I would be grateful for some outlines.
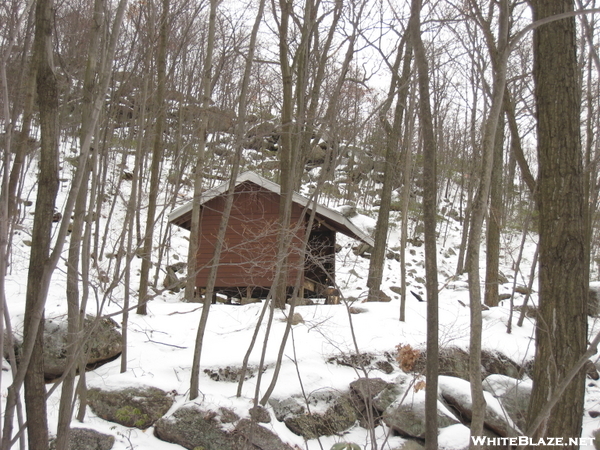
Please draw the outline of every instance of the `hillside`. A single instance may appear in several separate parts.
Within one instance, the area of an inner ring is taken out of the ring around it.
[[[337,281],[344,299],[341,305],[316,304],[296,307],[303,320],[292,328],[292,336],[285,349],[283,364],[272,398],[283,399],[317,393],[324,390],[347,391],[351,382],[365,376],[364,371],[345,363],[359,353],[369,355],[372,361],[387,361],[386,371],[371,363],[367,364],[367,376],[392,382],[404,379],[425,380],[421,374],[404,374],[396,360],[397,346],[407,345],[424,350],[426,338],[426,304],[409,294],[406,309],[406,322],[399,322],[400,296],[394,291],[400,284],[400,266],[395,258],[399,239],[397,227],[393,226],[388,241],[389,257],[386,261],[383,290],[393,299],[387,303],[365,303],[366,293],[365,283],[369,260],[353,254],[354,241],[340,237],[341,251],[336,255]],[[148,303],[148,316],[131,314],[129,318],[128,371],[121,374],[119,358],[87,374],[87,386],[105,389],[138,386],[154,386],[171,393],[174,402],[169,414],[188,402],[189,382],[194,342],[200,314],[201,305],[182,302],[183,294],[162,290]],[[241,397],[236,397],[237,383],[223,376],[241,367],[263,304],[231,305],[218,303],[211,306],[201,365],[200,397],[193,402],[208,410],[217,411],[222,407],[232,410],[241,418],[248,416],[255,393],[257,373],[245,381]],[[454,277],[461,230],[454,204],[446,202],[438,224],[438,260],[440,279],[440,346],[444,349],[456,348],[468,350],[469,314],[466,276]],[[514,311],[512,333],[505,332],[511,308],[506,299],[500,305],[483,312],[483,349],[492,354],[500,354],[523,368],[533,359],[534,320],[527,317],[522,328],[516,326],[518,311]],[[161,450],[182,448],[157,439],[150,428],[142,431],[101,420],[89,408],[84,423],[73,422],[73,427],[87,427],[116,437],[115,450],[136,449]],[[20,330],[23,314],[28,251],[26,222],[14,249],[7,291],[10,311],[15,329]],[[334,443],[348,441],[372,449],[368,432],[357,424],[339,435],[305,441],[274,418],[273,408],[268,406],[272,421],[265,426],[291,445],[309,449],[329,449]],[[407,250],[408,289],[424,297],[423,245],[418,230],[418,217],[412,217],[410,223],[411,242]],[[266,369],[262,375],[261,396],[271,379],[285,324],[286,311],[276,310],[265,358]],[[501,270],[508,280],[501,287],[501,293],[512,293],[513,269],[522,235],[515,231],[505,233],[502,245]],[[58,320],[66,314],[65,273],[60,267],[54,275],[46,311],[46,320]],[[102,314],[118,313],[122,307],[123,287],[120,283],[102,303],[103,287],[100,283],[88,307],[89,314],[99,308]],[[468,446],[469,432],[467,426],[455,424],[440,430],[440,448],[458,450]],[[600,388],[590,379],[587,387],[583,437],[589,437],[600,425],[600,419],[592,419],[587,412],[598,410]],[[173,227],[164,262],[185,261],[189,232]],[[536,236],[529,233],[516,284],[527,284]],[[376,428],[378,449],[402,448],[403,438],[393,435],[388,427],[380,425]],[[375,209],[359,209],[360,213],[352,218],[353,223],[368,233],[373,232]],[[107,242],[117,242],[124,208],[117,206]],[[50,428],[55,431],[60,390],[56,390],[48,401]],[[263,325],[249,360],[250,368],[258,368],[264,333]],[[107,258],[95,268],[110,273],[111,259]],[[4,370],[2,384],[4,392],[10,383],[10,373]],[[340,200],[329,198],[330,207],[341,207]],[[516,292],[514,302],[518,307],[524,296]],[[108,201],[103,210],[108,214],[112,207]],[[590,333],[597,323],[590,318]],[[423,391],[411,394],[414,402]],[[535,304],[537,297],[535,291],[529,300]],[[393,215],[392,224],[400,220]]]

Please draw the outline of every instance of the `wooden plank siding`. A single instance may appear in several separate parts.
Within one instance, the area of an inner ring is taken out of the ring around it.
[[[215,286],[219,288],[240,287],[256,287],[271,288],[276,268],[277,242],[279,230],[279,195],[264,189],[252,183],[246,182],[236,188],[232,210],[226,233]],[[215,243],[225,203],[225,196],[220,196],[210,200],[202,206],[201,217],[201,236],[197,256],[198,273],[196,277],[196,286],[205,288],[214,253]],[[292,220],[294,237],[289,260],[292,268],[288,273],[288,284],[295,285],[298,268],[303,268],[303,259],[298,250],[305,232],[305,225],[297,226],[303,209],[298,205],[293,203]]]

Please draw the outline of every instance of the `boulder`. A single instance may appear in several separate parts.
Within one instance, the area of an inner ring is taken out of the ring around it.
[[[258,405],[253,407],[249,410],[249,414],[251,419],[256,422],[263,423],[271,423],[271,417],[267,409]]]
[[[472,415],[472,408],[470,383],[464,380],[457,378],[445,376],[439,376],[439,388],[441,396],[448,406],[458,414],[466,422],[470,422]],[[484,392],[486,403],[486,410],[484,424],[485,427],[502,437],[507,437],[518,436],[520,433],[517,427],[505,411],[499,401],[488,392]]]
[[[145,387],[132,387],[115,390],[104,390],[93,388],[88,390],[88,402],[90,407],[95,414],[105,420],[117,423],[129,427],[145,429],[151,426],[160,418],[166,414],[173,404],[173,398],[163,390],[150,386]]]
[[[237,445],[236,439],[227,432],[223,427],[220,414],[213,411],[200,409],[200,407],[192,403],[183,406],[176,410],[171,416],[161,418],[155,423],[154,430],[156,437],[164,441],[177,444],[187,449],[192,450],[199,448],[206,450],[240,450]]]
[[[527,411],[532,390],[532,382],[520,380],[502,375],[495,374],[489,376],[484,380],[483,385],[484,390],[490,393],[499,400],[503,408],[518,428],[522,431],[526,430]]]
[[[328,363],[351,367],[357,369],[362,370],[369,367],[376,359],[375,355],[368,353],[343,353],[336,356],[329,357],[327,361]]]
[[[600,379],[600,374],[593,361],[589,360],[585,363],[584,367],[586,371],[587,376],[592,379],[596,380]]]
[[[372,292],[370,290],[367,300],[369,302],[389,302],[392,300],[390,296],[381,290],[379,290]]]
[[[382,419],[384,423],[398,434],[405,437],[421,438],[425,438],[425,419],[426,417],[424,391],[422,395],[415,396],[410,399],[406,399],[401,403],[396,401],[386,409],[383,414]],[[458,421],[445,412],[445,406],[438,401],[438,408],[437,412],[438,418],[438,427],[443,428],[458,423]]]
[[[180,291],[183,288],[185,288],[186,280],[184,279],[179,279],[177,273],[183,272],[187,264],[180,262],[166,267],[166,271],[167,273],[163,282],[163,285],[166,289],[176,293]]]
[[[439,350],[439,373],[446,376],[462,378],[464,380],[469,380],[469,356],[466,351],[456,347],[446,347]],[[527,368],[523,368],[506,356],[498,352],[482,351],[482,376],[487,376],[491,374],[500,374],[509,376],[514,378],[518,378],[523,370],[527,371]],[[413,370],[416,373],[424,373],[426,362],[426,352],[422,350],[420,356],[417,361]]]
[[[83,348],[88,355],[87,370],[91,370],[117,358],[122,353],[122,337],[118,329],[119,325],[113,320],[109,318],[102,318],[96,321],[96,317],[88,316],[85,318],[83,335],[85,339]],[[44,324],[44,372],[46,381],[51,381],[60,377],[66,368],[68,338],[66,318],[46,320]],[[21,353],[22,340],[14,337],[14,346],[18,364]],[[7,348],[4,348],[4,357],[8,359]]]
[[[71,428],[69,437],[68,450],[109,450],[113,447],[115,440],[114,436],[101,433],[95,430],[84,428]],[[55,450],[55,438],[50,443],[50,449]]]
[[[319,391],[310,395],[307,400],[308,404],[306,408],[307,412],[300,414],[288,414],[283,421],[289,430],[307,439],[314,439],[319,437],[332,435],[340,433],[348,429],[354,425],[359,417],[355,408],[351,396],[345,393],[340,394],[338,391]],[[324,411],[323,413],[309,412],[309,409],[316,411]],[[300,405],[299,401],[296,405]]]
[[[359,415],[360,424],[365,428],[369,428],[379,421],[380,413],[375,407],[373,399],[391,384],[379,378],[360,378],[350,383],[350,394]]]
[[[387,388],[392,385],[380,378],[360,378],[354,381],[350,384],[351,394],[356,396],[356,398],[366,404],[372,404],[374,398]]]
[[[372,252],[374,248],[370,245],[365,243],[362,243],[352,248],[354,254],[361,257],[369,259]]]
[[[279,399],[273,398],[269,399],[269,403],[273,410],[275,416],[277,420],[281,422],[288,418],[303,414],[306,412],[306,408],[300,401],[299,397],[289,397],[284,399]]]
[[[248,448],[264,450],[293,450],[292,447],[285,443],[275,434],[271,431],[255,422],[247,419],[241,419],[238,423],[234,431],[241,441],[238,445],[243,448]]]
[[[223,368],[218,368],[212,369],[210,368],[204,369],[204,373],[206,373],[213,381],[239,382],[243,375],[245,381],[246,380],[253,377],[257,369],[253,367],[247,367],[244,371],[242,367],[237,367],[227,366]]]

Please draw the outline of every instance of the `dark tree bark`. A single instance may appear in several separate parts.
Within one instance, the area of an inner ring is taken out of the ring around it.
[[[533,377],[534,381],[529,413],[530,425],[567,372],[586,351],[587,323],[586,308],[587,290],[589,274],[586,264],[584,177],[582,166],[580,127],[580,102],[579,75],[576,51],[576,30],[575,19],[571,17],[544,24],[534,30],[534,68],[535,96],[537,104],[538,165],[539,249],[540,270],[539,283],[540,306],[536,330],[536,357]],[[546,421],[542,422],[535,436],[580,437],[583,411],[585,372],[581,370],[570,384]],[[574,0],[532,0],[533,14],[535,20],[574,10]],[[564,448],[577,448],[573,445]]]
[[[195,399],[199,394],[200,361],[204,336],[214,288],[223,240],[233,200],[233,191],[237,168],[233,172],[229,187],[227,205],[229,212],[225,212],[220,225],[219,236],[216,243],[215,254],[209,276],[209,282],[204,297],[203,306],[195,343],[190,383],[190,399]],[[208,101],[210,97],[212,81],[212,63],[215,40],[215,32],[218,0],[210,0],[209,27],[206,54],[204,62],[203,75],[203,84],[204,106],[208,108]],[[189,251],[190,261],[195,261],[198,245],[190,239],[190,247]],[[207,118],[206,112],[202,119],[201,129],[205,134]],[[198,203],[197,229],[199,234],[200,207]],[[200,153],[203,155],[206,136],[204,135]],[[203,161],[198,160],[197,170],[201,169]],[[196,182],[201,183],[201,175],[197,173]],[[195,286],[195,268],[192,277]],[[196,184],[195,195],[200,192]],[[195,253],[192,259],[192,249]],[[188,280],[188,290],[190,280]]]
[[[163,134],[166,114],[165,107],[166,75],[166,57],[169,27],[169,18],[170,0],[162,0],[162,9],[160,23],[160,32],[156,66],[157,65],[156,118],[154,139],[153,143],[149,195],[148,212],[142,252],[142,259],[137,314],[145,315],[147,311],[149,276],[151,264],[157,200],[160,182],[160,173],[163,151]]]
[[[503,218],[502,183],[503,161],[504,129],[504,118],[502,113],[499,118],[493,153],[489,214],[487,222],[486,251],[486,273],[484,297],[484,303],[488,306],[497,306],[499,302],[499,270],[500,248],[500,237]]]
[[[432,450],[437,449],[438,422],[437,417],[438,379],[439,366],[438,359],[439,320],[438,313],[438,288],[436,246],[436,197],[437,193],[436,178],[436,148],[430,103],[429,84],[429,69],[424,46],[421,38],[420,23],[421,0],[412,0],[410,25],[409,30],[414,49],[415,63],[418,73],[419,99],[419,118],[423,143],[423,211],[425,246],[425,259],[427,306],[427,331],[426,398],[425,402],[426,414],[426,450]]]
[[[46,294],[43,281],[50,253],[52,222],[59,182],[58,163],[58,147],[60,130],[58,124],[58,94],[57,79],[54,72],[52,53],[52,35],[53,25],[52,18],[53,0],[38,0],[36,7],[36,27],[33,64],[37,67],[37,90],[41,133],[40,168],[33,229],[24,323],[24,342],[35,340],[29,364],[24,380],[26,409],[28,425],[28,438],[29,448],[43,450],[48,448],[48,429],[46,407],[43,356],[43,331],[44,315],[38,313],[40,303],[45,301]]]

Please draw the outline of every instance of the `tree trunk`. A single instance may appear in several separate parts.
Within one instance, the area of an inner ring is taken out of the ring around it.
[[[503,160],[504,130],[504,122],[502,114],[499,119],[493,152],[489,214],[487,224],[486,251],[486,275],[484,297],[484,303],[488,306],[497,306],[499,302],[499,270],[500,248],[500,236],[503,219],[502,182]]]
[[[536,331],[536,355],[533,377],[533,389],[529,412],[529,424],[537,416],[547,399],[552,396],[560,381],[586,350],[587,326],[586,304],[589,274],[586,266],[585,217],[585,207],[580,132],[580,105],[579,72],[576,53],[576,26],[574,18],[565,18],[540,26],[534,30],[534,67],[535,97],[537,102],[539,235],[539,298],[540,303]],[[542,422],[534,436],[580,437],[583,411],[585,371],[579,371],[546,421]],[[573,0],[532,0],[534,21],[574,9]],[[563,447],[575,449],[574,445]]]
[[[33,63],[37,68],[37,89],[41,135],[40,168],[33,229],[30,262],[28,276],[24,325],[24,342],[35,341],[29,363],[29,369],[24,376],[25,398],[28,427],[28,441],[30,449],[43,450],[48,448],[48,434],[43,357],[43,331],[44,315],[38,313],[40,305],[45,303],[47,291],[44,287],[43,280],[49,259],[51,240],[52,222],[59,182],[58,165],[58,147],[60,132],[58,124],[58,92],[57,79],[54,72],[52,53],[53,0],[38,0],[36,8],[36,31],[34,43],[34,58]]]
[[[388,97],[389,104],[397,91],[393,122],[391,126],[385,117],[389,108],[382,108],[380,116],[386,135],[386,146],[384,175],[374,239],[374,248],[370,260],[367,284],[369,291],[368,301],[380,301],[381,290],[386,252],[389,227],[389,219],[394,181],[397,179],[398,163],[400,156],[401,135],[406,102],[408,94],[409,81],[412,58],[412,45],[406,43],[406,50],[402,42],[398,50],[397,62],[395,64],[395,69],[403,61],[402,73],[400,79],[393,77]]]
[[[195,399],[199,393],[199,380],[200,360],[204,335],[213,294],[214,282],[216,278],[218,262],[220,255],[222,244],[222,239],[225,233],[228,218],[221,221],[219,232],[221,239],[215,243],[215,257],[213,261],[214,266],[210,269],[210,273],[209,278],[212,278],[212,286],[208,286],[204,298],[201,316],[196,336],[191,375],[190,386],[190,399]],[[210,97],[212,82],[212,62],[215,38],[217,7],[220,0],[210,0],[209,28],[206,55],[204,62],[203,77],[202,81],[205,111],[204,112],[201,126],[203,133],[206,133],[207,112],[208,100]],[[189,255],[195,262],[197,247],[197,242],[192,248],[192,241],[190,238],[190,244]],[[198,161],[197,169],[202,170],[203,161]],[[200,191],[195,187],[195,201],[200,201],[196,196]],[[196,182],[201,181],[201,177],[197,173]],[[199,239],[199,221],[197,226],[198,234],[195,239]],[[198,215],[195,220],[199,220],[199,204],[197,205]],[[235,180],[231,180],[229,188],[231,189]],[[229,202],[232,198],[232,194],[228,199],[228,207],[231,209]],[[195,269],[192,278],[195,283]],[[201,144],[203,153],[204,142]],[[188,279],[188,286],[191,280]],[[204,134],[203,141],[206,137]],[[193,251],[193,258],[191,255]]]
[[[431,111],[429,88],[429,68],[421,36],[420,25],[421,0],[412,0],[410,26],[409,30],[415,53],[415,64],[418,71],[419,101],[419,118],[423,143],[423,213],[425,241],[425,261],[427,305],[427,332],[426,397],[425,401],[426,417],[425,444],[427,450],[436,450],[438,446],[438,422],[437,418],[438,380],[439,365],[438,360],[438,341],[439,337],[437,260],[436,239],[437,190],[436,181],[436,146]]]
[[[147,309],[149,279],[152,256],[156,209],[160,180],[160,174],[163,151],[163,136],[166,112],[165,98],[166,84],[166,56],[169,28],[169,18],[170,0],[162,0],[162,9],[160,23],[160,30],[157,60],[157,70],[156,115],[155,131],[153,144],[147,217],[143,243],[142,258],[137,314],[146,315]]]

